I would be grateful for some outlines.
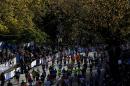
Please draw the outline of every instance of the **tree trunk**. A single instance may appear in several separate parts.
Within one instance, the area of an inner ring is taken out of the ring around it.
[[[6,51],[6,58],[8,58],[8,49],[7,45],[8,45],[7,41],[5,41],[6,49],[5,47]]]
[[[109,45],[108,49],[109,59],[109,63],[111,76],[113,79],[115,83],[118,83],[120,78],[119,76],[118,65],[118,59],[121,53],[121,50],[120,45]],[[117,84],[113,84],[116,85],[117,85]]]

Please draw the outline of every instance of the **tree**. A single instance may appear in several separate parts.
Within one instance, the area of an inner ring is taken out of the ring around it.
[[[112,74],[115,80],[117,80],[118,73],[115,71],[119,70],[117,68],[117,60],[120,55],[121,52],[120,45],[124,43],[128,40],[128,36],[130,32],[130,26],[129,28],[130,23],[130,19],[129,2],[128,0],[48,0],[47,9],[49,9],[46,15],[49,13],[52,15],[54,19],[50,18],[50,20],[54,20],[53,24],[56,26],[59,19],[62,21],[60,21],[64,27],[63,32],[65,38],[71,38],[72,41],[80,41],[77,39],[81,39],[80,37],[84,36],[79,36],[83,33],[81,32],[85,32],[84,35],[87,35],[90,40],[94,38],[96,36],[101,37],[105,44],[109,45],[108,50],[110,58],[110,65]],[[44,16],[46,20],[46,18],[48,17]]]
[[[88,0],[84,8],[85,9],[87,10],[85,12],[86,14],[83,20],[87,25],[87,29],[89,29],[96,33],[100,34],[104,39],[105,43],[109,45],[108,50],[108,51],[110,58],[110,66],[112,75],[116,82],[117,80],[117,83],[119,79],[118,72],[118,62],[117,64],[118,56],[119,58],[121,52],[120,45],[126,42],[127,39],[128,41],[127,37],[130,31],[130,26],[129,28],[130,22],[130,16],[129,5],[130,7],[128,0]]]
[[[44,39],[46,38],[46,35],[42,35],[46,33],[40,31],[38,27],[36,27],[35,23],[33,21],[35,11],[30,10],[30,5],[32,2],[32,0],[6,0],[2,0],[0,4],[1,5],[0,8],[0,12],[1,16],[0,14],[1,21],[0,19],[1,28],[3,25],[3,29],[7,32],[6,33],[0,33],[4,35],[10,35],[8,36],[14,35],[18,37],[14,40],[20,40],[21,42],[24,41],[24,37],[28,36],[28,39],[33,40],[37,40],[35,41],[40,42],[41,40],[41,36],[43,40]],[[31,33],[31,34],[29,37],[28,34],[29,34]],[[36,3],[32,4],[35,5],[35,4]],[[6,28],[6,29],[4,28],[5,26]],[[39,39],[40,37],[40,41]],[[7,28],[7,31],[6,30]],[[33,38],[35,39],[32,39]]]

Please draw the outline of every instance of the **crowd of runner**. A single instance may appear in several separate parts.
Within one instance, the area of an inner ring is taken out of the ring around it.
[[[105,64],[107,64],[108,58],[106,51],[105,52],[104,47],[98,47],[80,48],[75,48],[71,49],[67,47],[63,48],[56,52],[54,52],[50,49],[46,49],[43,47],[25,46],[21,48],[16,48],[16,50],[12,50],[13,55],[17,58],[17,62],[19,67],[21,67],[20,70],[16,71],[15,74],[15,78],[17,82],[17,83],[21,83],[21,86],[49,86],[53,85],[62,86],[72,86],[75,84],[77,84],[77,86],[105,86],[104,82],[104,72],[107,67]],[[31,67],[30,68],[30,63],[35,60],[37,60],[37,66],[41,64],[39,64],[39,59],[42,59],[42,65],[41,63],[42,69],[42,71],[41,72],[38,68],[37,70],[32,69],[31,73],[30,71]],[[20,75],[21,74],[25,74],[26,80],[22,80],[22,82],[19,81]],[[1,77],[2,86],[4,86],[4,80],[5,82],[4,75],[2,72]],[[12,86],[13,83],[10,82],[10,79],[8,82],[8,86]]]

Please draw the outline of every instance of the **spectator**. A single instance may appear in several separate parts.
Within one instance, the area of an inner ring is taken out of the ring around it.
[[[4,86],[5,82],[5,78],[4,73],[1,73],[0,79],[1,81],[1,86]]]

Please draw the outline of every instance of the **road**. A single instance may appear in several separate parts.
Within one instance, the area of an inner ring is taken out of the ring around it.
[[[11,79],[11,81],[13,84],[13,86],[20,86],[20,84],[22,81],[23,80],[26,82],[25,74],[21,74],[20,77],[19,83],[18,85],[16,81],[13,77],[13,79]],[[89,72],[90,68],[88,68],[86,74],[87,80],[86,84],[90,84],[89,81],[90,83],[90,70]],[[97,72],[96,68],[93,68],[93,84],[95,83],[95,79],[94,79]],[[105,69],[101,69],[102,73],[101,74],[101,78],[99,79],[100,83],[100,84],[102,84],[103,76],[104,72],[103,74],[104,70]],[[42,66],[38,66],[33,68],[35,70],[39,69],[40,73],[42,73]],[[73,81],[72,86],[78,86],[77,83],[78,82],[74,82]],[[49,74],[49,70],[46,71],[47,75]],[[6,82],[5,86],[8,86],[6,84],[8,83]],[[30,72],[30,74],[32,70],[31,68]],[[35,86],[35,81],[34,84],[33,86]],[[58,67],[56,66],[55,66],[56,68]],[[101,85],[99,85],[101,86],[103,85]],[[55,86],[55,85],[54,84],[54,86]],[[88,86],[89,86],[90,85],[88,85]],[[94,86],[95,86],[96,85],[94,85]]]

